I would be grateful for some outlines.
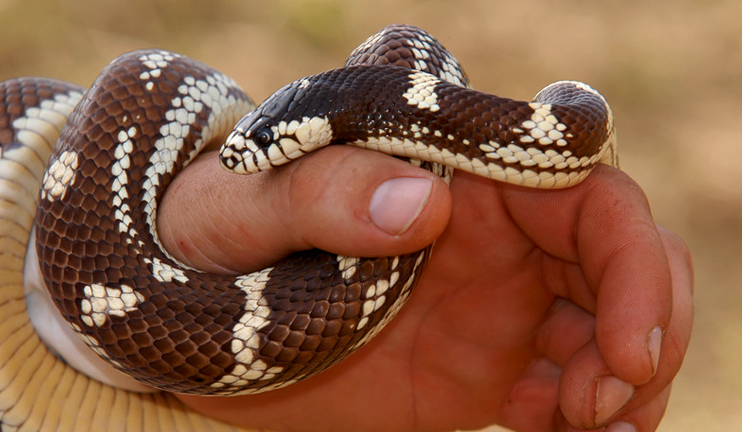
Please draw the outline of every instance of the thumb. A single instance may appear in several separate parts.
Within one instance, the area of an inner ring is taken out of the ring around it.
[[[451,198],[445,183],[435,174],[382,154],[346,146],[333,146],[308,155],[299,160],[267,172],[245,176],[230,173],[220,168],[215,153],[202,155],[175,178],[163,197],[158,215],[158,230],[162,244],[176,258],[189,265],[207,271],[229,273],[253,271],[265,267],[298,250],[317,248],[344,255],[357,256],[385,256],[413,252],[429,245],[438,237],[447,224],[451,208]]]

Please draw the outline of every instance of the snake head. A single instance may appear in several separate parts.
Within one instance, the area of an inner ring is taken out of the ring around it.
[[[298,158],[318,148],[328,145],[332,138],[332,129],[327,116],[309,114],[297,97],[299,92],[308,85],[304,78],[286,86],[272,95],[257,108],[243,117],[237,124],[220,150],[220,162],[224,168],[235,173],[246,174],[264,171]],[[297,116],[295,111],[303,111],[305,115]]]

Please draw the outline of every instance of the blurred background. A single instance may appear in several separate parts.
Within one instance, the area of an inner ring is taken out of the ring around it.
[[[235,78],[258,102],[287,82],[309,74],[340,66],[350,51],[367,37],[389,23],[410,23],[424,28],[441,40],[464,65],[476,89],[515,98],[529,99],[544,85],[559,79],[583,80],[598,88],[610,101],[617,119],[622,168],[644,187],[658,222],[681,235],[691,247],[695,263],[697,312],[693,339],[683,368],[677,378],[667,414],[659,430],[666,432],[742,430],[742,269],[742,190],[739,179],[742,161],[742,2],[736,0],[587,1],[485,0],[380,0],[351,2],[339,0],[208,1],[198,0],[0,0],[0,80],[18,76],[48,76],[88,86],[112,57],[137,48],[160,47],[187,54]]]

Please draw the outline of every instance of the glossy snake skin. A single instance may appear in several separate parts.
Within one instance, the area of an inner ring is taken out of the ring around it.
[[[23,103],[64,99],[72,111],[51,156],[41,183],[36,220],[37,253],[43,278],[55,304],[76,334],[103,359],[145,384],[167,391],[208,395],[248,394],[285,386],[326,369],[368,341],[399,311],[424,269],[431,249],[396,257],[364,258],[338,256],[317,250],[295,253],[271,268],[238,277],[209,274],[184,266],[161,247],[156,228],[158,200],[173,177],[211,143],[226,141],[220,153],[223,166],[237,173],[255,172],[285,163],[325,145],[347,143],[404,157],[447,178],[453,168],[527,186],[564,187],[581,182],[599,160],[612,162],[615,158],[612,114],[602,96],[582,83],[560,83],[543,90],[533,103],[512,101],[465,88],[468,80],[456,61],[431,35],[410,26],[392,26],[379,32],[353,52],[343,68],[304,78],[284,87],[248,115],[254,104],[231,79],[204,65],[172,52],[153,50],[133,52],[114,59],[84,95],[79,88],[33,79],[4,82],[6,122],[0,134],[4,152],[10,151],[23,122],[33,122]]]

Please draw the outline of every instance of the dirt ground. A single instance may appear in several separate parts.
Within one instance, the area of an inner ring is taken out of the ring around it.
[[[353,47],[386,24],[405,22],[423,27],[440,39],[465,66],[476,89],[527,100],[546,83],[562,79],[584,80],[602,91],[610,101],[617,119],[622,167],[642,185],[651,200],[656,221],[682,235],[691,248],[695,261],[697,315],[693,340],[660,431],[666,432],[742,430],[742,261],[742,190],[739,186],[742,140],[739,104],[742,97],[742,3],[737,0],[710,0],[606,1],[566,0],[559,2],[487,0],[441,1],[381,0],[349,2],[338,0],[213,1],[121,0],[115,2],[95,0],[0,0],[0,79],[26,75],[48,76],[88,85],[106,63],[119,54],[136,48],[161,47],[187,54],[213,66],[236,79],[258,101],[282,85],[301,76],[339,66]]]

